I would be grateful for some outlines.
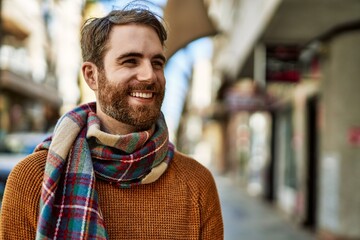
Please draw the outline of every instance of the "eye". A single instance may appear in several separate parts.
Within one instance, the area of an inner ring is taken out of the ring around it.
[[[138,61],[136,61],[138,60],[134,58],[130,58],[125,60],[121,63],[123,64],[128,65],[136,65]]]
[[[153,64],[154,68],[159,69],[163,69],[165,64],[163,61],[159,60],[154,60],[152,63],[152,66]]]

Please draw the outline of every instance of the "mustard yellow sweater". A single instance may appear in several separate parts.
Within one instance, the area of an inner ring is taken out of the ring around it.
[[[223,225],[217,190],[213,178],[208,170],[191,158],[176,152],[175,156],[166,173],[154,183],[135,187],[130,189],[119,189],[106,182],[98,180],[95,185],[98,192],[100,207],[104,217],[105,226],[111,239],[119,240],[124,239],[128,240],[155,239],[179,239],[184,240],[188,239],[219,240],[223,239]],[[39,212],[39,205],[40,193],[47,151],[41,151],[28,156],[15,167],[8,178],[0,214],[0,239],[11,239],[15,240],[26,239],[35,239],[37,220]]]

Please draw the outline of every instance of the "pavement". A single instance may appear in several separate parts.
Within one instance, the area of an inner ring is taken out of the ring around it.
[[[267,204],[260,199],[249,195],[232,181],[229,177],[220,176],[214,175],[220,198],[223,216],[225,240],[309,240],[316,240],[315,235],[285,218],[275,207],[270,204]]]

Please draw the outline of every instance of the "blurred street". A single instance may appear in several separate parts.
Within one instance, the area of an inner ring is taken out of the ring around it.
[[[310,240],[315,239],[315,236],[309,232],[293,224],[282,216],[281,212],[277,211],[274,207],[263,202],[259,198],[255,198],[250,196],[232,182],[231,178],[220,176],[215,176],[216,183],[219,191],[224,223],[225,236],[225,240],[238,240],[242,239],[251,240],[304,240]]]

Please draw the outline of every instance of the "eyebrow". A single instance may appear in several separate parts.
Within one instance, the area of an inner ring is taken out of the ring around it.
[[[165,63],[167,61],[166,57],[162,54],[157,54],[152,58],[160,59]]]
[[[135,52],[128,52],[123,54],[121,54],[118,58],[117,56],[116,60],[119,61],[125,58],[132,57],[137,57],[141,58],[145,56],[141,53]],[[157,54],[152,57],[154,60],[154,58],[156,59],[160,59],[165,63],[167,61],[166,57],[162,54]]]

